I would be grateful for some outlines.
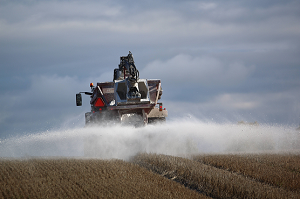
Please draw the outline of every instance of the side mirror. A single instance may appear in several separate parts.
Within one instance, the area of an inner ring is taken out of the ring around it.
[[[76,105],[78,106],[82,106],[82,97],[80,93],[79,93],[77,94],[76,95]]]

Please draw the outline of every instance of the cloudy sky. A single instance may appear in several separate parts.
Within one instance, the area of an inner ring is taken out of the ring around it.
[[[0,139],[18,134],[35,132],[65,126],[84,125],[84,112],[89,111],[89,97],[84,97],[84,107],[75,107],[75,94],[80,91],[89,91],[89,82],[112,81],[113,69],[118,66],[120,56],[127,55],[129,50],[133,53],[141,78],[161,78],[164,91],[162,101],[169,112],[169,119],[190,116],[204,120],[220,122],[229,121],[235,123],[241,120],[253,122],[299,126],[300,117],[300,2],[291,0],[242,1],[238,0],[218,1],[160,1],[70,1],[0,0]]]

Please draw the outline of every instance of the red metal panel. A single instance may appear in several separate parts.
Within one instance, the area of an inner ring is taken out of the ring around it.
[[[156,101],[157,96],[157,92],[158,86],[160,82],[160,80],[147,80],[149,91],[150,99],[151,103],[155,103]]]
[[[110,102],[114,100],[114,82],[104,82],[102,83],[97,83],[97,86],[99,86],[103,93],[103,95],[108,104],[112,103]]]

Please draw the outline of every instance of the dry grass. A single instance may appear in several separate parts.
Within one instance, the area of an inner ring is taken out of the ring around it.
[[[207,198],[211,197],[216,198],[300,198],[300,155],[292,155],[197,155],[190,159],[164,155],[148,154],[140,154],[132,158],[131,163],[120,160],[74,159],[40,159],[18,160],[0,160],[0,198]]]
[[[208,198],[175,182],[169,180],[136,165],[119,160],[89,160],[67,159],[33,159],[29,160],[0,160],[0,198]]]
[[[237,173],[207,165],[200,162],[182,158],[163,155],[147,154],[141,154],[133,158],[133,162],[150,170],[160,174],[168,178],[181,183],[190,188],[198,191],[214,198],[300,198],[300,194],[295,192],[290,191],[280,187],[271,186],[257,181]],[[220,160],[216,156],[215,161]],[[202,160],[199,156],[197,160]]]
[[[247,154],[249,155],[203,155],[195,156],[193,159],[202,163],[241,174],[245,176],[250,177],[260,182],[266,183],[275,186],[283,188],[300,193],[300,155],[286,154],[251,154],[253,155]]]

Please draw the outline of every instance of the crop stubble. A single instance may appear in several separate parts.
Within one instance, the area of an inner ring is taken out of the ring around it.
[[[220,164],[218,169],[214,166],[204,164],[203,157],[197,155],[194,159],[198,161],[183,158],[164,155],[148,154],[140,154],[132,159],[133,162],[152,171],[160,174],[168,178],[181,183],[190,188],[214,198],[300,198],[300,193],[294,191],[288,190],[283,187],[278,187],[258,181],[254,178],[251,178],[242,174],[225,169],[221,166],[223,163],[218,156],[206,156],[212,158],[215,163],[217,162]],[[226,154],[223,159],[226,163]],[[265,164],[270,164],[267,160]],[[245,165],[241,164],[239,165],[242,167]],[[287,166],[280,166],[284,168]]]
[[[234,172],[254,179],[260,182],[269,184],[273,186],[279,187],[300,193],[300,155],[292,154],[240,154],[241,155],[236,154],[234,155],[202,155],[194,156],[193,159],[199,162],[219,168]]]
[[[196,155],[189,159],[165,155],[149,154],[139,154],[132,158],[131,163],[118,160],[74,159],[40,159],[18,160],[0,160],[0,198],[125,198],[206,198],[210,197],[217,198],[300,198],[299,182],[300,166],[300,155],[283,154],[279,155],[274,154],[222,155]]]
[[[31,159],[29,160],[0,160],[0,198],[206,198],[206,197],[179,184],[171,181],[138,166],[121,160],[113,160],[57,159]]]

